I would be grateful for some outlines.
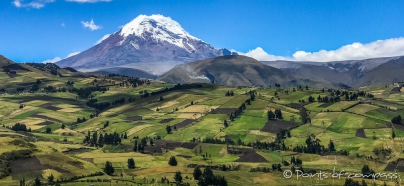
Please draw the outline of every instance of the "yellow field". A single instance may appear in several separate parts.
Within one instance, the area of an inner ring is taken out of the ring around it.
[[[59,113],[59,111],[62,112],[73,113],[83,110],[79,108],[66,108],[58,110]]]
[[[128,136],[132,135],[142,130],[151,126],[153,125],[149,124],[146,124],[144,125],[136,126],[130,129],[129,130],[127,133]]]
[[[46,101],[38,100],[35,100],[31,101],[23,103],[24,104],[28,106],[36,106],[36,107],[40,105],[46,104],[47,102]]]
[[[349,112],[352,112],[360,114],[364,114],[369,111],[378,109],[379,107],[367,104],[361,104],[361,105],[353,107],[353,108],[348,109]]]
[[[197,119],[202,117],[203,115],[204,114],[194,113],[195,114],[191,113],[182,113],[178,115],[177,118],[188,119]]]
[[[219,107],[220,106],[215,106],[199,105],[192,105],[188,107],[180,110],[179,112],[183,112],[200,113],[207,112],[211,110],[211,109],[215,109]]]
[[[43,125],[38,125],[38,124],[46,121],[45,119],[35,118],[31,118],[29,117],[25,119],[20,121],[20,123],[26,124],[27,128],[31,128],[31,130],[34,130],[44,127]],[[9,125],[13,125],[16,123],[12,122],[14,123],[9,123]]]

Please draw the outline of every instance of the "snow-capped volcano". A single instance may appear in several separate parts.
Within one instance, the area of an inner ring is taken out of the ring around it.
[[[148,16],[144,15],[140,15],[132,21],[124,26],[121,31],[120,35],[126,38],[127,36],[134,35],[144,38],[144,34],[146,35],[151,34],[151,37],[157,41],[164,42],[164,41],[185,49],[188,50],[190,49],[195,50],[195,49],[192,45],[187,42],[190,40],[194,40],[201,41],[201,40],[191,35],[183,29],[179,23],[175,21],[168,17],[165,17],[161,15],[154,15]]]
[[[179,23],[168,17],[161,15],[154,15],[148,16],[144,15],[140,15],[116,32],[89,49],[77,55],[58,62],[57,64],[63,67],[68,66],[87,71],[96,70],[101,68],[114,67],[118,66],[135,68],[155,73],[160,74],[168,70],[177,64],[190,62],[225,55],[237,55],[237,53],[224,49],[216,49],[210,45],[186,32]]]

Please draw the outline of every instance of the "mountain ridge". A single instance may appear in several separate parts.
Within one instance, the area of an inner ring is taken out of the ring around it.
[[[158,80],[165,81],[171,83],[191,83],[197,81],[213,82],[219,84],[241,86],[253,86],[268,87],[273,86],[277,83],[287,87],[297,86],[299,85],[303,86],[307,85],[312,87],[333,88],[347,87],[347,86],[327,83],[316,82],[308,79],[298,78],[291,74],[276,68],[268,66],[252,58],[246,56],[238,55],[236,56],[221,56],[189,63],[178,65],[158,78]]]

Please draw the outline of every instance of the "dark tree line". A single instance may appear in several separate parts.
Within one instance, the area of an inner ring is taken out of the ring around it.
[[[27,132],[27,128],[25,124],[18,123],[14,124],[11,128],[11,130],[16,131],[22,131]]]
[[[111,133],[99,134],[98,136],[97,132],[93,132],[92,136],[89,130],[88,133],[83,141],[83,143],[86,143],[90,145],[91,146],[103,147],[105,144],[112,145],[117,145],[121,143],[121,137],[123,137],[123,135],[119,135],[118,133],[114,132],[115,133]],[[126,133],[125,134],[126,136]]]
[[[328,146],[328,148],[327,148],[320,144],[321,140],[320,140],[313,134],[312,134],[306,139],[305,144],[306,145],[298,145],[295,147],[293,149],[294,152],[306,153],[323,155],[324,154],[332,154],[349,155],[349,152],[345,150],[342,150],[338,152],[336,152],[334,143],[331,139]]]
[[[78,88],[74,88],[70,91],[77,93],[78,97],[82,99],[87,99],[92,97],[92,92],[98,91],[103,92],[107,91],[109,89],[106,87],[102,87],[97,85],[96,87],[89,87],[77,89]]]
[[[234,92],[232,91],[227,91],[225,95],[226,96],[234,96]]]

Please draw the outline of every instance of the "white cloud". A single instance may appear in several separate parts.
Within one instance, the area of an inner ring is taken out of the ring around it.
[[[90,3],[105,2],[110,2],[113,0],[66,0],[67,2],[71,2],[86,3]]]
[[[261,47],[257,47],[256,49],[248,51],[247,53],[243,54],[241,52],[241,55],[245,55],[253,58],[260,61],[265,61],[282,60],[291,60],[290,58],[281,56],[277,56],[269,54],[262,49]]]
[[[101,26],[96,25],[92,19],[90,22],[86,21],[87,22],[81,21],[81,22],[83,26],[83,27],[88,28],[93,31],[96,30],[101,29]]]
[[[301,61],[316,61],[323,62],[328,61],[349,60],[373,58],[382,57],[386,57],[399,56],[404,55],[404,38],[391,38],[393,39],[379,40],[369,43],[363,44],[358,42],[343,46],[335,50],[321,50],[317,52],[312,52],[298,51],[293,54],[294,59]]]
[[[372,42],[364,44],[357,42],[343,46],[335,50],[321,50],[317,52],[296,51],[291,57],[283,56],[277,56],[269,54],[259,47],[244,54],[241,53],[241,55],[245,55],[256,59],[260,61],[284,60],[303,61],[327,62],[328,61],[355,60],[383,57],[404,56],[404,37],[395,38],[383,40],[379,40]]]
[[[63,60],[59,57],[54,57],[56,58],[46,60],[41,63],[55,63],[61,60]]]
[[[30,2],[26,3],[22,2],[25,0],[14,0],[12,3],[18,8],[25,7],[29,7],[39,9],[44,7],[46,3],[51,3],[56,1],[54,0],[31,0]]]
[[[55,63],[63,59],[61,58],[57,56],[58,57],[52,58],[54,59],[49,59],[42,62],[43,63]],[[81,52],[73,52],[69,54],[65,57],[65,59],[70,57],[73,56],[74,56],[80,53]]]
[[[96,45],[100,43],[104,40],[106,39],[111,35],[113,34],[107,34],[105,35],[94,44]]]

